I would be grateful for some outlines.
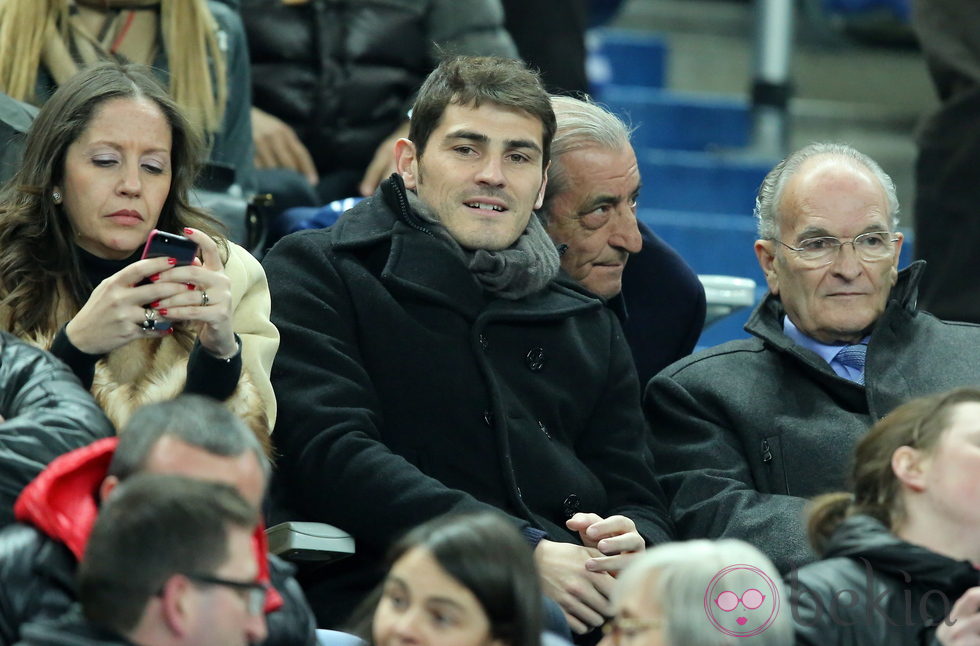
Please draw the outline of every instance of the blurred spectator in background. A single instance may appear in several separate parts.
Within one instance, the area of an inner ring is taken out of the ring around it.
[[[251,185],[252,147],[249,113],[249,70],[246,45],[240,19],[234,9],[219,1],[191,0],[5,0],[0,3],[0,90],[17,99],[40,105],[83,66],[106,58],[152,66],[194,126],[208,134],[211,162],[235,169],[236,182],[247,187]]]
[[[76,646],[80,644],[159,646],[202,646],[259,644],[266,636],[263,606],[267,586],[260,581],[251,538],[258,519],[258,511],[228,485],[162,475],[142,475],[134,478],[107,500],[95,525],[79,569],[78,584],[82,617],[75,612],[56,622],[25,626],[23,644],[27,646]]]
[[[552,97],[557,126],[551,149],[552,157],[543,205],[539,212],[552,239],[560,246],[562,267],[569,276],[600,297],[617,313],[631,348],[641,386],[667,365],[691,353],[699,337],[706,317],[704,286],[683,259],[636,217],[641,180],[628,128],[618,117],[587,99]]]
[[[6,332],[0,332],[0,528],[14,522],[14,502],[26,486],[57,456],[86,445],[97,439],[112,436],[115,430],[101,409],[66,366],[47,352],[33,347]]]
[[[263,270],[253,256],[218,233],[220,226],[209,214],[189,204],[189,192],[202,154],[200,136],[145,66],[103,61],[83,70],[64,83],[42,107],[28,135],[22,167],[0,194],[0,327],[52,352],[68,364],[118,427],[143,403],[168,399],[186,390],[224,401],[266,442],[275,417],[275,399],[269,377],[279,335],[269,320],[270,297]],[[140,258],[149,234],[154,229],[189,237],[198,248],[198,258],[189,266],[175,266],[175,258]]]
[[[20,165],[26,134],[37,111],[33,106],[14,99],[0,91],[0,184],[5,183],[16,171]]]
[[[261,174],[261,190],[275,194],[277,210],[298,206],[312,206],[355,195],[371,195],[382,180],[394,171],[394,143],[408,132],[407,114],[419,86],[438,61],[438,53],[516,57],[517,51],[505,29],[499,0],[420,0],[416,1],[364,0],[354,3],[339,3],[332,0],[243,0],[241,12],[248,38],[254,83],[252,116],[257,168],[284,170]]]
[[[980,255],[976,252],[980,239],[980,215],[976,209],[980,199],[980,130],[976,126],[980,113],[980,4],[972,0],[916,0],[913,4],[913,25],[935,86],[941,105],[926,123],[918,137],[919,153],[916,165],[915,254],[929,264],[928,276],[923,280],[920,299],[922,307],[942,318],[980,323]]]
[[[586,74],[586,53],[585,32],[588,22],[589,0],[502,0],[505,16],[505,26],[516,44],[519,55],[530,67],[539,69],[546,88],[550,93],[577,95],[590,93]]]
[[[651,548],[622,573],[613,591],[612,602],[616,615],[603,627],[606,636],[599,646],[790,646],[793,642],[793,629],[783,584],[773,563],[756,548],[740,540],[725,539],[717,541],[699,540],[670,543]]]
[[[171,401],[147,405],[137,412],[118,438],[110,438],[71,452],[54,461],[22,492],[16,507],[18,523],[0,532],[0,646],[16,643],[25,623],[60,618],[77,597],[75,574],[103,504],[119,484],[140,473],[172,474],[233,485],[250,505],[257,507],[262,501],[271,465],[258,441],[238,418],[215,402],[199,396],[183,396]],[[273,584],[263,606],[268,615],[268,646],[309,646],[314,638],[314,618],[296,581],[291,578],[292,568],[268,552],[262,526],[254,531],[255,553],[259,580]]]

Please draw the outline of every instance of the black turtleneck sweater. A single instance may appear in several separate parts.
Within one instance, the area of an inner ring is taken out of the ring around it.
[[[188,359],[187,374],[184,392],[206,395],[219,400],[227,399],[235,390],[241,373],[241,340],[235,335],[240,350],[231,358],[226,360],[214,356],[196,341]],[[95,365],[104,355],[85,353],[71,343],[62,325],[52,344],[51,352],[68,365],[86,388],[91,389],[94,376]],[[88,281],[90,291],[104,280],[140,258],[141,250],[135,251],[130,257],[120,260],[111,260],[98,257],[78,247],[77,249],[82,270]]]

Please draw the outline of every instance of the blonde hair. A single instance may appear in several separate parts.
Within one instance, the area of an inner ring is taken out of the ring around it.
[[[169,91],[191,122],[207,133],[219,132],[227,98],[226,59],[217,36],[218,26],[204,0],[160,0],[160,27],[169,69]],[[0,0],[0,90],[17,99],[36,102],[35,89],[45,43],[56,37],[67,43],[70,39],[69,0]]]

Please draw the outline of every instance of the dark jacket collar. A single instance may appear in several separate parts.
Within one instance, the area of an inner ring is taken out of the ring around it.
[[[845,519],[831,537],[823,558],[844,557],[866,561],[874,571],[892,576],[904,581],[910,577],[916,586],[955,591],[954,601],[963,592],[976,584],[980,578],[976,569],[967,561],[959,561],[937,553],[924,547],[903,541],[876,519],[861,514]]]
[[[744,329],[751,334],[780,349],[787,350],[795,346],[794,342],[783,333],[782,321],[785,313],[780,299],[768,291],[765,297],[752,313]],[[916,261],[898,273],[898,278],[889,295],[889,301],[879,321],[896,316],[913,316],[917,306],[918,288],[926,263],[922,261]]]
[[[381,244],[390,244],[389,253],[380,278],[392,288],[412,293],[459,312],[472,319],[482,316],[512,320],[566,318],[573,313],[601,307],[601,302],[574,281],[560,276],[543,291],[518,300],[507,300],[486,294],[465,264],[462,257],[451,249],[450,245],[427,229],[425,222],[410,208],[401,177],[395,174],[383,181],[376,193],[344,213],[332,229],[333,246],[336,251],[365,249]]]

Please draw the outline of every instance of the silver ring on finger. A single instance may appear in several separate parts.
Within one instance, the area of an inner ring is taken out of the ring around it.
[[[210,300],[207,294],[206,290],[202,289],[201,292],[201,299],[200,306],[203,307],[207,306],[209,304]]]
[[[144,320],[137,325],[144,331],[142,332],[148,333],[155,330],[156,318],[156,313],[152,308],[146,307],[144,310]]]

